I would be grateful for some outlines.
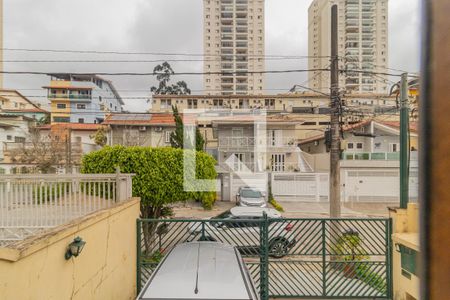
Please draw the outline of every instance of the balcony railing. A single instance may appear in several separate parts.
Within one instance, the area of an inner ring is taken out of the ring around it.
[[[64,94],[50,94],[48,97],[48,98],[53,99],[59,98],[68,99],[77,99],[90,100],[92,99],[91,95],[82,95]]]
[[[400,157],[400,152],[343,152],[341,158],[343,160],[364,160],[389,161],[398,161]],[[411,160],[417,160],[417,152],[411,152],[410,156]]]
[[[247,148],[254,147],[257,142],[256,137],[219,137],[219,148]],[[286,148],[297,147],[296,143],[294,138],[290,137],[285,137],[279,138],[273,139],[269,138],[265,138],[267,148]],[[262,137],[258,145],[263,145],[264,141]]]

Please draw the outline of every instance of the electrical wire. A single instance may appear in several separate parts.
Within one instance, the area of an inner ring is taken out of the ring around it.
[[[93,76],[97,75],[106,76],[154,76],[163,75],[166,73],[154,72],[81,72],[83,73],[77,72],[70,73],[53,72],[31,71],[0,71],[1,74],[20,75],[47,75],[51,76],[51,74],[70,74],[76,76]],[[288,70],[280,70],[258,71],[241,71],[219,72],[175,72],[170,74],[171,76],[184,75],[237,75],[260,74],[269,74],[292,73],[299,73],[319,71],[329,71],[329,69],[290,69]]]
[[[198,56],[202,57],[227,56],[243,56],[241,55],[227,54],[223,55],[219,54],[190,53],[181,53],[159,52],[137,52],[115,51],[87,50],[79,50],[57,49],[42,49],[20,48],[0,48],[4,51],[30,52],[38,52],[61,53],[67,53],[90,54],[103,54],[126,55],[142,55],[165,56]],[[259,57],[280,57],[287,58],[291,57],[314,58],[326,58],[331,56],[307,56],[285,55],[273,55],[252,54],[252,55],[247,54],[244,56]]]

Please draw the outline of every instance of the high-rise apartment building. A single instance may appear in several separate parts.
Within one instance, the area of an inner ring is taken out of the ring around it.
[[[265,70],[264,56],[265,52],[264,37],[264,0],[204,0],[204,73],[211,73],[204,76],[204,90],[207,95],[252,94],[262,94],[264,90],[264,74],[247,72],[260,72]]]
[[[352,93],[386,93],[388,84],[386,76],[350,71],[357,70],[371,72],[385,72],[388,65],[388,0],[314,0],[309,8],[308,42],[309,58],[309,68],[313,69],[322,68],[328,68],[330,64],[331,14],[331,5],[338,4],[338,42],[339,68],[346,71],[340,77],[340,88]],[[323,71],[309,72],[309,86],[322,92],[329,91],[330,83],[329,72]]]

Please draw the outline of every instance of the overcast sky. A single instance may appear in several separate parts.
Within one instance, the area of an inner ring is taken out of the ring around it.
[[[16,0],[4,0],[4,48],[53,49],[180,53],[202,53],[202,0]],[[307,10],[312,0],[266,0],[266,55],[307,55]],[[420,17],[419,0],[390,0],[389,9],[389,29],[390,67],[415,72],[419,71]],[[7,62],[3,68],[8,71],[81,72],[151,72],[156,63],[27,63]],[[145,101],[126,98],[149,96],[149,87],[156,82],[153,77],[109,77],[125,100],[127,110],[144,112],[148,107]],[[170,58],[160,56],[88,54],[32,53],[5,51],[4,60],[34,59],[45,60],[79,59],[90,60],[150,60]],[[44,95],[41,87],[48,84],[49,78],[45,76],[17,75],[7,75],[5,79],[4,87],[17,89],[30,96]],[[295,84],[306,81],[306,74],[268,74],[266,78],[266,87],[269,93],[275,93],[282,89],[287,90]],[[282,69],[307,68],[307,60],[289,60],[287,61],[267,61],[266,70]],[[176,62],[171,64],[175,71],[202,71],[202,62]],[[199,93],[202,88],[202,76],[190,76],[174,78],[186,80],[194,93]],[[44,101],[43,97],[30,99]]]

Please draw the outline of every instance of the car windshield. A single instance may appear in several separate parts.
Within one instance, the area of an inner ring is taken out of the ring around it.
[[[246,198],[261,198],[262,196],[260,191],[249,189],[245,189],[241,190],[240,196]]]

